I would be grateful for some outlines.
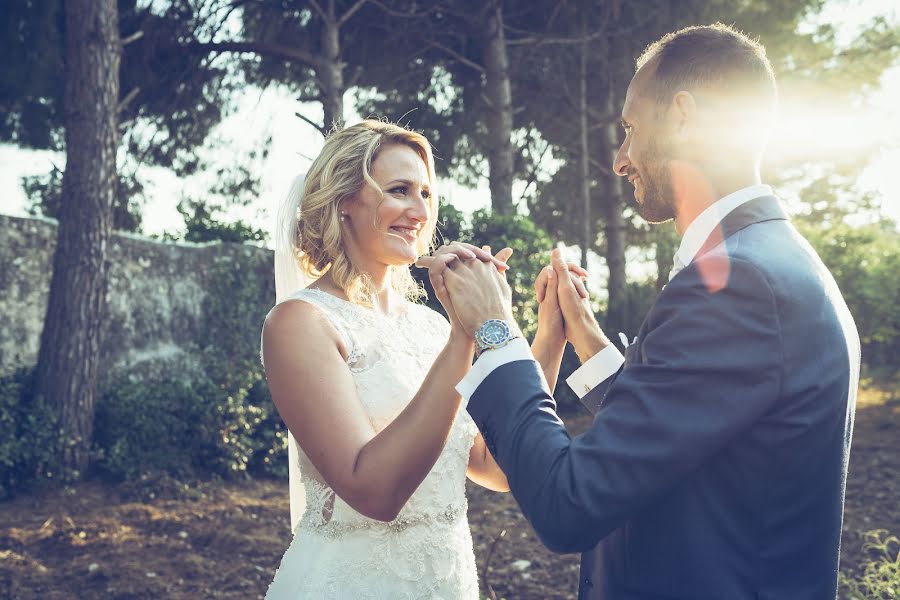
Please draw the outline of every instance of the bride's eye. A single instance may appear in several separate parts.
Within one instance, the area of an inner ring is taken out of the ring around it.
[[[387,190],[390,192],[388,193],[405,195],[407,191],[407,190],[406,186],[398,186]]]

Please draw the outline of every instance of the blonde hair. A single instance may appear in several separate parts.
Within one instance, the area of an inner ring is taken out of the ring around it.
[[[415,151],[425,164],[432,190],[429,199],[429,219],[420,232],[417,250],[419,255],[428,254],[432,248],[437,216],[434,188],[435,176],[433,159],[430,144],[423,135],[392,123],[369,119],[354,125],[335,130],[326,138],[322,151],[312,164],[306,178],[299,206],[293,217],[291,245],[296,260],[306,275],[317,278],[329,271],[333,280],[352,302],[368,306],[372,304],[372,289],[367,275],[359,271],[347,255],[343,242],[341,222],[341,205],[346,201],[356,197],[367,184],[380,190],[370,174],[372,166],[381,148],[393,144],[405,145]],[[417,300],[425,297],[425,292],[412,276],[408,266],[391,266],[389,271],[390,287],[408,300]]]

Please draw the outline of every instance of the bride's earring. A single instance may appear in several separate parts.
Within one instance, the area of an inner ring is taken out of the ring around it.
[[[342,223],[346,221],[346,213],[341,213],[340,219]]]

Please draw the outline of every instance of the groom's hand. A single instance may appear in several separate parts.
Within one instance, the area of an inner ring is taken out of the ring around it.
[[[556,276],[558,301],[565,325],[565,333],[568,340],[573,346],[582,364],[611,343],[604,334],[598,324],[591,308],[588,298],[582,294],[569,275],[568,265],[562,261],[560,250],[555,248],[551,254],[553,271]]]
[[[550,348],[562,347],[566,344],[565,321],[559,303],[557,274],[551,264],[541,270],[534,284],[535,297],[538,303],[538,325],[535,339],[535,343],[539,345],[545,345]],[[588,273],[581,267],[574,263],[568,263],[568,276],[582,298],[587,299],[588,295],[584,282]]]

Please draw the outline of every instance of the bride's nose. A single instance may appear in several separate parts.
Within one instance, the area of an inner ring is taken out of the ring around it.
[[[415,201],[408,211],[408,216],[418,222],[426,222],[429,216],[430,208],[428,201],[421,193],[414,194]]]

